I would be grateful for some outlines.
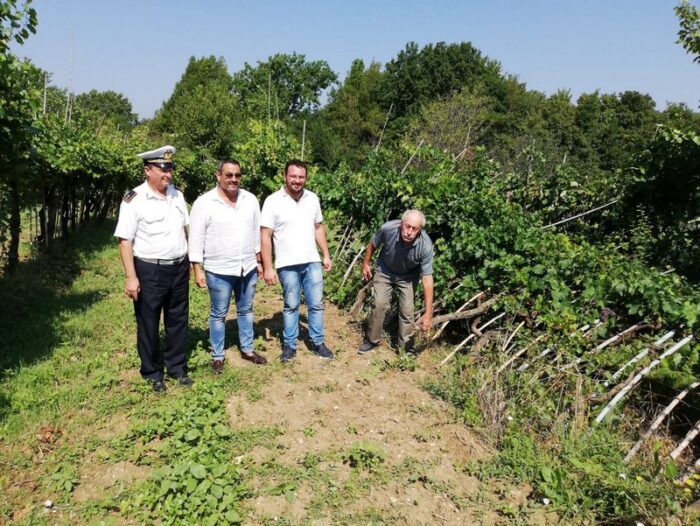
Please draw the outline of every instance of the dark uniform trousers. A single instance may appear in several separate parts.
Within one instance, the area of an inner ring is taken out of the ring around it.
[[[134,302],[134,306],[137,324],[137,346],[141,364],[140,372],[145,379],[163,380],[164,366],[170,376],[176,378],[186,374],[186,344],[188,329],[189,260],[186,256],[183,261],[172,265],[156,264],[134,259],[135,269],[140,285],[138,300]],[[163,313],[165,333],[165,347],[163,353],[159,353],[159,329],[161,313]]]

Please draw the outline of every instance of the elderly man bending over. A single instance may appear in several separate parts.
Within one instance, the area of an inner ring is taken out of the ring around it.
[[[407,210],[400,219],[386,222],[372,238],[366,248],[362,269],[364,279],[368,280],[372,279],[371,260],[373,253],[379,248],[376,270],[373,281],[375,303],[369,321],[364,340],[358,350],[359,354],[366,354],[378,345],[381,337],[384,320],[394,290],[398,292],[399,308],[399,334],[398,343],[399,349],[409,353],[414,353],[413,342],[414,294],[420,277],[424,288],[425,304],[425,312],[421,324],[421,330],[429,330],[432,325],[433,305],[433,278],[432,273],[433,243],[423,228],[425,224],[425,216],[420,210]]]

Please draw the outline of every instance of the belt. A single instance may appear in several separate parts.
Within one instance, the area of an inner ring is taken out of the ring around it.
[[[187,254],[186,254],[178,258],[172,259],[161,259],[145,258],[133,256],[140,261],[157,265],[174,265],[178,264],[182,262],[187,258]]]

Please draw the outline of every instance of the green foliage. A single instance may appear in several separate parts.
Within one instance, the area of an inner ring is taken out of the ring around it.
[[[444,43],[430,44],[420,49],[415,42],[410,42],[397,56],[386,64],[382,89],[384,109],[388,109],[393,102],[393,113],[396,117],[394,128],[403,126],[409,116],[418,114],[423,105],[461,89],[465,86],[472,87],[483,84],[490,91],[498,91],[503,83],[498,63],[482,56],[481,52],[470,43],[448,44]]]
[[[354,441],[349,450],[343,454],[343,461],[353,467],[373,471],[377,470],[385,460],[385,452],[379,446],[368,440]]]
[[[417,119],[411,123],[407,132],[410,142],[416,144],[422,140],[439,150],[451,153],[454,157],[476,145],[483,145],[490,125],[489,120],[493,99],[485,94],[483,89],[477,86],[469,86],[453,92],[446,97],[426,104],[422,109]]]
[[[173,141],[177,147],[185,147],[193,149],[205,149],[216,158],[230,156],[235,141],[242,133],[241,111],[238,100],[231,92],[234,83],[223,58],[210,57],[197,59],[191,57],[186,69],[170,97],[156,114],[152,124],[156,131],[174,135]]]
[[[251,119],[248,124],[249,130],[246,140],[238,145],[235,151],[238,159],[243,165],[246,188],[256,194],[261,198],[279,189],[283,183],[284,166],[289,159],[301,157],[301,146],[297,138],[290,134],[286,125],[280,122],[264,122]],[[309,180],[313,179],[314,170],[309,168]],[[307,153],[310,149],[308,144],[306,144]]]
[[[675,14],[679,19],[680,28],[678,32],[678,38],[677,43],[681,44],[689,54],[694,55],[693,61],[700,63],[700,12],[697,7],[686,0],[682,0],[680,4],[674,7]]]
[[[36,9],[30,7],[32,0],[3,0],[0,4],[0,56],[7,56],[10,43],[13,41],[21,45],[28,38],[30,33],[36,33],[37,17]]]
[[[269,57],[267,61],[259,61],[255,67],[245,62],[244,68],[233,76],[233,89],[248,115],[255,119],[271,118],[278,119],[286,119],[294,116],[306,109],[314,109],[318,107],[321,93],[336,81],[337,77],[324,60],[307,61],[304,54],[287,54],[278,53]]]
[[[168,463],[153,472],[151,478],[120,505],[123,511],[150,522],[157,517],[165,524],[229,524],[242,522],[242,518],[237,503],[248,494],[238,469],[232,462],[229,442],[234,434],[225,423],[226,415],[222,387],[204,381],[196,382],[188,397],[180,397],[165,406],[157,407],[148,418],[142,419],[134,425],[133,436],[128,440],[140,440],[145,449],[137,449],[137,460],[143,462],[150,458],[147,453],[150,443],[156,438],[161,441],[159,449],[162,459]]]
[[[133,112],[131,102],[122,94],[110,90],[102,92],[93,89],[88,92],[77,95],[72,102],[72,118],[83,120],[85,124],[98,132],[105,126],[113,127],[124,132],[130,131],[137,123],[137,115]]]
[[[331,90],[328,102],[321,111],[318,126],[326,126],[333,135],[333,139],[315,140],[314,144],[319,148],[330,140],[337,140],[336,149],[332,151],[318,151],[317,156],[328,166],[334,168],[342,160],[354,167],[358,166],[364,158],[367,149],[377,144],[386,118],[385,112],[380,105],[381,92],[383,75],[378,62],[371,62],[367,68],[362,60],[358,59],[352,62],[351,68],[340,87]]]
[[[700,253],[700,135],[694,128],[684,129],[660,126],[654,138],[638,156],[637,167],[630,170],[634,181],[627,191],[624,203],[627,210],[625,221],[634,234],[645,225],[649,233],[642,239],[632,238],[634,250],[639,251],[643,248],[647,255],[646,261],[656,264],[673,266],[696,281],[700,276],[697,263]]]

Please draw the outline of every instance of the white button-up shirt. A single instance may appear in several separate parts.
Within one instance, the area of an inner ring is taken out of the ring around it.
[[[261,217],[261,226],[272,229],[275,258],[275,267],[279,269],[287,266],[321,261],[316,245],[315,234],[315,226],[323,221],[319,199],[315,193],[305,189],[299,201],[295,201],[287,192],[283,186],[280,190],[267,197],[263,205]]]
[[[236,206],[232,206],[221,197],[217,187],[201,196],[195,201],[191,210],[191,217],[189,233],[190,245],[189,255],[190,261],[203,264],[205,270],[218,274],[237,276],[245,275],[257,266],[256,254],[260,252],[260,207],[256,196],[245,190],[239,188]]]
[[[177,259],[187,254],[187,242],[184,227],[189,224],[189,216],[186,203],[182,193],[172,185],[168,185],[165,197],[154,190],[145,182],[134,189],[136,194],[129,202],[123,201],[120,206],[119,217],[114,236],[118,238],[131,241],[133,245],[133,252],[136,257],[152,259]]]

